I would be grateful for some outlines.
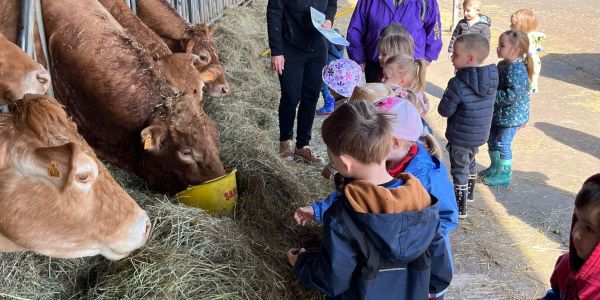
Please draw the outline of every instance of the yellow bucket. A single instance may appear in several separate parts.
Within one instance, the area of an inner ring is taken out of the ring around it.
[[[179,202],[206,210],[211,213],[220,215],[231,214],[235,207],[238,197],[236,178],[237,169],[233,169],[229,173],[217,178],[210,180],[199,185],[189,187],[185,190],[177,194]]]

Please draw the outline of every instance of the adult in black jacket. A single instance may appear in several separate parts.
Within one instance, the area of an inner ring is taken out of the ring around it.
[[[313,165],[324,165],[323,159],[316,155],[309,146],[314,118],[322,80],[321,72],[326,63],[327,57],[326,39],[313,26],[310,13],[311,6],[325,14],[326,20],[322,27],[331,28],[337,7],[337,0],[269,0],[267,7],[267,22],[272,66],[279,76],[281,95],[279,110],[280,144],[280,155],[287,160],[298,159]],[[294,148],[293,144],[293,128],[298,104],[296,144]]]

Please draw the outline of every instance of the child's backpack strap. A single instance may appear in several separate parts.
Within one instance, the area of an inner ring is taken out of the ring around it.
[[[422,254],[410,263],[402,262],[393,262],[382,257],[380,252],[374,244],[373,239],[369,238],[369,234],[358,227],[352,217],[348,212],[350,208],[346,201],[338,201],[336,204],[342,207],[334,209],[329,209],[333,215],[330,215],[338,220],[349,239],[355,241],[360,253],[362,267],[360,272],[362,280],[372,280],[376,278],[378,273],[381,272],[401,270],[406,270],[408,266],[413,270],[423,270],[429,267],[428,251],[423,252]]]

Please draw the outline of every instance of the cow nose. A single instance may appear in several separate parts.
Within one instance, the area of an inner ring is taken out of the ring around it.
[[[152,224],[147,216],[145,216],[146,220],[145,221],[145,228],[144,239],[147,240],[151,231]]]
[[[229,91],[229,88],[228,84],[226,84],[221,87],[221,91],[222,95],[226,95]]]
[[[36,78],[38,82],[44,85],[49,83],[50,81],[50,74],[45,70],[41,70],[36,73]]]

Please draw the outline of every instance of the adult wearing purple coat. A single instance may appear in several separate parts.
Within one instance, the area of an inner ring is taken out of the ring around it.
[[[381,30],[386,26],[392,23],[401,23],[414,40],[414,56],[430,62],[437,59],[443,45],[441,34],[441,26],[439,9],[437,0],[358,0],[357,4],[348,28],[347,38],[351,45],[347,48],[349,58],[355,61],[363,68],[367,82],[379,82],[381,78],[381,68],[378,62],[377,44]]]

